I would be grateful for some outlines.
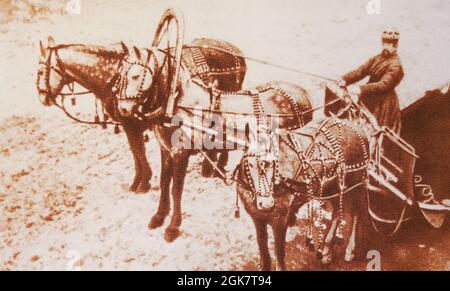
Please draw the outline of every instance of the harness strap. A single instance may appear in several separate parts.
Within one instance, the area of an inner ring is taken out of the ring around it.
[[[332,82],[337,82],[333,79],[329,77],[316,74],[292,68],[285,66],[279,65],[266,61],[254,58],[231,52],[228,51],[217,47],[212,47],[205,45],[190,45],[185,47],[211,48],[237,57],[238,57],[266,65],[279,68],[285,70],[293,72],[304,75],[307,75],[316,78]]]
[[[101,122],[93,121],[88,121],[82,120],[72,115],[66,108],[64,104],[64,96],[61,96],[61,104],[55,103],[55,107],[56,106],[62,110],[65,114],[66,116],[75,121],[82,124],[97,125],[102,124],[117,125],[121,125],[121,123],[117,122],[110,121],[106,121],[106,120]]]
[[[295,192],[294,195],[299,197],[301,196],[305,196],[308,198],[320,201],[320,200],[324,201],[329,200],[331,200],[349,192],[353,190],[358,187],[362,186],[366,183],[364,182],[360,182],[348,188],[344,189],[344,190],[341,194],[341,192],[333,194],[334,195],[323,197],[317,197],[313,195],[301,193],[299,192]]]

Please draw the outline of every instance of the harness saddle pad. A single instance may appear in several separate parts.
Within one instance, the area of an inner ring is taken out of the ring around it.
[[[183,47],[182,58],[182,63],[188,70],[192,78],[198,78],[206,84],[217,81],[217,89],[224,91],[239,91],[246,72],[246,64],[241,52],[235,47],[228,42],[208,39],[195,39],[192,44]]]

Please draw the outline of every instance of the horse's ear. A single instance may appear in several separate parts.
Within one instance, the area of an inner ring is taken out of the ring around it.
[[[121,41],[121,43],[122,49],[125,55],[127,56],[129,55],[129,51],[127,47],[123,41]]]
[[[48,39],[48,46],[51,47],[55,47],[55,42],[52,36],[49,36]]]
[[[138,60],[141,60],[141,53],[139,49],[135,46],[133,46],[135,54]]]
[[[450,81],[449,81],[440,88],[440,92],[444,95],[448,93],[450,88]]]
[[[46,50],[44,46],[42,41],[39,41],[40,51],[43,58],[47,57],[46,56]]]

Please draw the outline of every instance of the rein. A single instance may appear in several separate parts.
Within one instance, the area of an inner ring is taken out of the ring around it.
[[[287,118],[294,117],[299,115],[302,116],[312,112],[314,112],[323,108],[325,108],[334,104],[342,100],[338,99],[335,99],[323,105],[312,108],[299,113],[293,114],[266,114],[267,117],[274,117]],[[207,111],[212,113],[223,114],[232,115],[253,116],[256,114],[254,113],[238,113],[229,111],[225,111],[214,109],[200,109],[203,111]],[[187,112],[190,111],[194,111],[198,110],[198,108],[186,106],[178,106],[178,108],[182,110]],[[346,109],[348,108],[343,108]],[[343,111],[342,114],[344,113]]]
[[[226,53],[232,55],[232,56],[241,58],[258,63],[282,69],[284,70],[293,72],[298,74],[307,75],[315,78],[324,80],[332,82],[336,82],[336,80],[332,78],[325,76],[305,71],[304,71],[289,67],[280,65],[259,59],[246,56],[242,54],[239,54],[231,52],[221,48],[208,46],[206,45],[189,45],[185,47],[192,48],[199,48],[212,49]]]
[[[73,95],[68,93],[60,94],[61,98],[61,104],[55,103],[55,105],[63,111],[65,115],[74,121],[78,123],[92,125],[107,125],[107,124],[112,125],[116,125],[117,126],[122,124],[118,122],[104,120],[104,121],[97,120],[98,116],[97,114],[94,121],[90,121],[82,120],[76,117],[66,109],[64,101],[65,100],[64,96],[72,96],[76,95],[80,96],[81,95],[90,94],[91,92],[89,91],[87,92],[83,92],[79,94],[75,94]],[[97,103],[95,103],[96,105],[96,109],[97,107]]]

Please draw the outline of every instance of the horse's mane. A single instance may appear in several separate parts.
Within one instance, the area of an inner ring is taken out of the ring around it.
[[[55,49],[61,49],[72,48],[78,51],[79,51],[104,57],[109,58],[114,58],[121,57],[124,55],[124,51],[122,49],[120,44],[115,44],[109,47],[97,45],[74,44],[62,44],[57,46],[56,45]]]

